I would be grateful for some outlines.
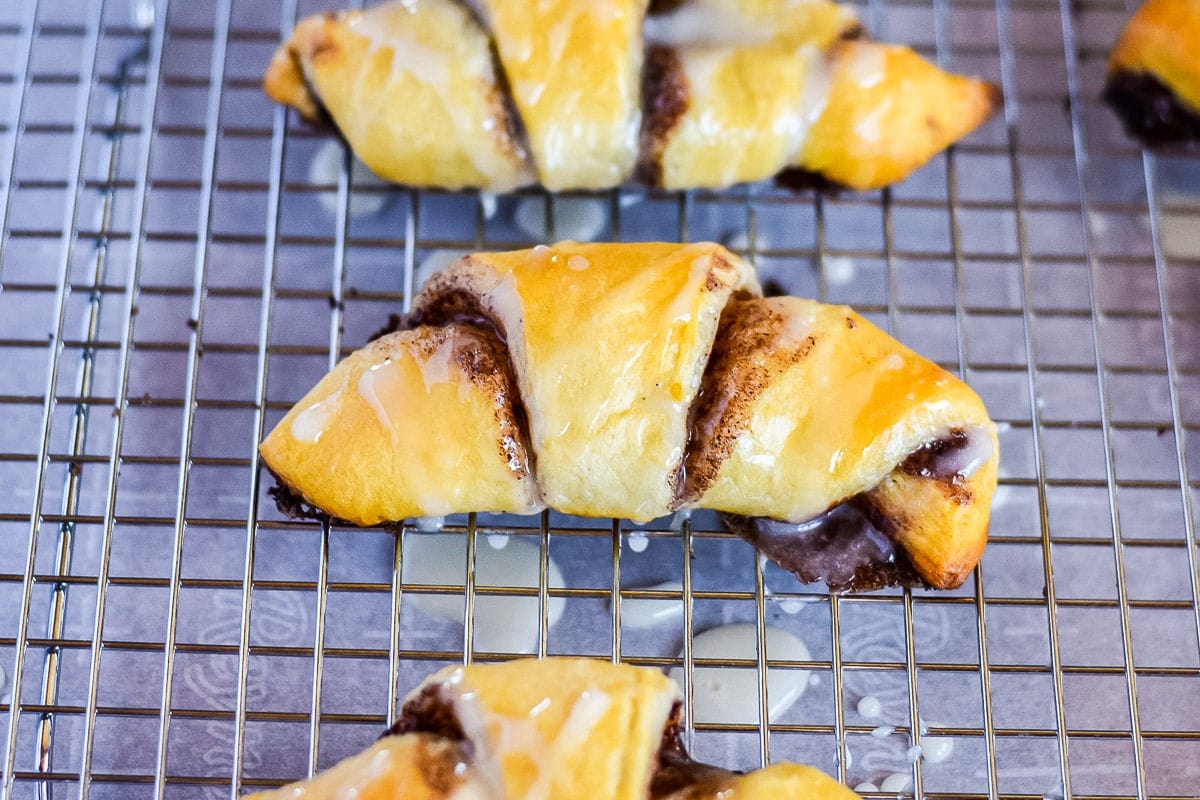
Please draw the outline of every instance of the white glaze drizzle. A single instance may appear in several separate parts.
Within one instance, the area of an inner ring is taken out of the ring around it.
[[[908,789],[911,782],[911,777],[908,773],[896,772],[887,776],[880,785],[880,791],[886,794],[895,794],[903,792]]]
[[[667,309],[666,318],[667,323],[686,322],[692,321],[694,312],[694,304],[699,293],[699,288],[703,285],[713,261],[711,253],[703,253],[694,258],[691,263],[689,277]]]
[[[797,55],[808,60],[808,68],[806,72],[804,90],[801,98],[798,125],[799,129],[795,136],[795,154],[791,161],[796,164],[797,158],[805,143],[812,128],[824,112],[828,104],[832,83],[831,67],[824,53],[809,44],[799,50]]]
[[[883,136],[883,122],[891,110],[891,98],[883,98],[874,109],[860,119],[854,128],[855,135],[864,142],[872,144],[878,144]]]
[[[396,429],[385,407],[380,400],[375,386],[378,370],[392,367],[390,359],[379,364],[374,365],[360,376],[357,389],[360,395],[374,411],[381,423],[389,432],[394,439],[396,435]]]
[[[457,129],[468,131],[476,128],[476,120],[468,107],[450,86],[452,70],[458,70],[481,85],[496,87],[490,53],[485,49],[472,53],[464,60],[459,52],[454,63],[445,49],[428,47],[409,34],[405,26],[388,24],[388,19],[394,12],[394,7],[400,4],[410,15],[422,13],[419,3],[414,0],[396,0],[392,3],[386,2],[350,17],[346,27],[371,43],[363,62],[369,64],[376,50],[391,50],[391,81],[397,80],[401,73],[407,73],[436,92],[446,110],[454,118]],[[476,172],[490,180],[495,177],[497,172],[505,169],[504,157],[480,147],[463,147]],[[463,26],[475,26],[467,12],[452,4],[447,4],[446,8],[459,16]],[[495,130],[496,117],[490,116],[481,121],[485,130]],[[517,155],[524,161],[524,153],[518,151]],[[428,7],[432,0],[423,0]]]
[[[426,46],[407,33],[405,25],[389,25],[387,19],[394,11],[386,2],[355,16],[347,22],[351,31],[371,41],[371,50],[390,48],[393,52],[391,63],[393,81],[400,72],[407,72],[419,81],[432,87],[446,100],[451,66],[447,53]],[[408,6],[401,0],[400,4],[412,15],[420,12],[414,7]]]
[[[871,43],[857,43],[852,47],[842,51],[849,54],[844,57],[842,66],[850,80],[859,88],[866,89],[873,87],[882,81],[886,74],[886,51],[883,46]]]
[[[788,309],[798,309],[797,313],[785,313],[783,324],[776,336],[776,344],[781,347],[790,349],[802,343],[810,334],[816,321],[816,306],[809,303],[802,304],[790,304]]]
[[[427,393],[431,391],[434,386],[450,382],[453,361],[454,345],[453,336],[448,335],[428,357],[424,359],[420,369]],[[414,356],[420,361],[420,356],[414,352]]]
[[[942,736],[925,737],[922,741],[922,754],[925,761],[929,763],[940,763],[946,760],[952,753],[954,746],[954,742],[953,738]]]
[[[972,427],[965,430],[966,442],[964,446],[949,451],[939,457],[940,471],[949,474],[959,474],[965,479],[971,478],[981,466],[992,458],[994,451],[992,439],[987,430],[981,427]]]
[[[534,764],[537,776],[523,796],[523,800],[544,800],[551,792],[556,768],[564,762],[565,755],[585,746],[588,738],[612,706],[613,698],[598,688],[584,690],[575,699],[565,720],[552,740],[547,741],[538,729],[536,718],[551,706],[553,700],[547,696],[537,703],[522,717],[502,717],[490,714],[480,706],[477,694],[465,688],[461,669],[453,671],[441,684],[442,696],[450,701],[465,735],[475,746],[476,766],[485,782],[492,787],[492,797],[506,797],[502,764],[511,755],[522,755]]]
[[[537,652],[541,613],[539,597],[482,594],[476,597],[473,609],[473,647],[479,651],[528,654]],[[448,533],[406,534],[403,544],[402,579],[405,583],[464,585],[467,544],[465,537]],[[511,537],[502,549],[476,547],[475,576],[476,586],[538,588],[540,579],[540,548],[527,537]],[[427,616],[462,625],[464,608],[460,591],[457,595],[412,593],[406,601]],[[548,630],[553,629],[563,615],[567,602],[565,598],[549,596],[545,609]],[[552,555],[548,555],[547,586],[552,590],[566,585],[561,571]]]
[[[310,444],[316,444],[339,409],[343,393],[343,386],[329,396],[300,411],[293,419],[291,425],[291,435],[298,441]]]
[[[634,630],[645,630],[681,617],[683,612],[683,603],[681,598],[672,599],[652,598],[630,598],[621,601],[621,623],[623,629]],[[677,581],[669,581],[646,587],[647,590],[680,593],[683,585]]]
[[[743,46],[764,43],[771,40],[775,32],[774,27],[748,19],[737,11],[721,7],[711,8],[702,3],[690,3],[669,14],[648,16],[644,24],[644,34],[647,41],[672,47],[724,45]]]
[[[702,723],[759,724],[759,695],[758,672],[751,668],[717,667],[695,667],[692,676],[693,706],[693,721]],[[758,629],[752,622],[719,626],[693,637],[692,657],[722,659],[754,657],[757,645]],[[799,700],[809,684],[808,670],[768,668],[767,673],[768,718],[770,722],[778,722],[781,716]],[[803,642],[789,631],[769,625],[765,628],[766,651],[769,658],[792,661],[808,661],[811,656]],[[671,671],[670,676],[682,685],[682,672],[677,668]]]

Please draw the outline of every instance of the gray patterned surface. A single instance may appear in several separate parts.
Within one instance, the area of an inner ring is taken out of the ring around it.
[[[258,0],[132,3],[127,0],[6,0],[0,8],[0,771],[14,799],[50,786],[57,797],[219,797],[306,774],[360,748],[379,734],[397,698],[438,665],[464,657],[463,603],[534,603],[521,631],[537,640],[539,591],[564,599],[561,619],[547,626],[545,652],[620,657],[669,668],[688,639],[682,612],[649,629],[630,624],[648,586],[690,579],[692,632],[738,621],[783,627],[806,643],[811,660],[771,668],[810,671],[806,692],[770,729],[700,726],[694,744],[701,757],[748,768],[767,758],[808,760],[853,785],[903,772],[927,796],[1189,797],[1200,783],[1200,655],[1196,534],[1200,433],[1200,160],[1141,156],[1097,102],[1106,51],[1127,14],[1120,1],[896,0],[862,7],[875,35],[913,43],[948,66],[1003,82],[1008,112],[890,192],[816,199],[762,185],[721,194],[658,195],[636,189],[574,200],[419,193],[342,179],[344,161],[323,136],[267,103],[258,79],[282,28],[317,5]],[[628,526],[575,519],[452,519],[439,536],[459,547],[450,578],[432,588],[415,560],[400,574],[392,535],[288,522],[275,511],[253,453],[261,433],[330,366],[399,309],[430,254],[569,237],[718,239],[742,250],[789,291],[854,304],[910,345],[966,375],[1004,426],[1002,480],[984,564],[962,590],[831,599],[820,587],[802,587],[701,514],[691,520],[693,559],[684,559],[684,534],[663,519],[644,540]],[[489,594],[484,564],[502,541],[482,530],[501,530],[536,578],[542,541],[563,583],[546,581]],[[931,736],[954,740],[945,761],[911,763],[909,746]],[[466,531],[478,522],[473,595],[467,592]],[[880,700],[878,719],[857,714],[864,696]],[[39,732],[50,733],[50,757],[39,770]],[[615,630],[614,586],[624,624]]]

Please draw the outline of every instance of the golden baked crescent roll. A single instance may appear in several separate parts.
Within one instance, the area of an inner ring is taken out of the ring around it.
[[[814,800],[853,800],[858,796],[818,770],[786,762],[743,775],[693,761],[682,747],[678,719],[681,697],[676,685],[656,670],[585,659],[560,657],[446,668],[427,679],[408,696],[393,728],[375,745],[311,779],[251,796],[260,800],[358,798],[362,800],[402,800],[442,798],[460,800],[673,800],[762,799],[800,796]]]
[[[1149,145],[1200,142],[1200,0],[1147,0],[1128,22],[1111,53],[1104,97],[1121,118],[1128,133]]]
[[[544,505],[570,513],[647,520],[681,508],[712,508],[727,515],[731,527],[804,581],[823,580],[835,590],[917,580],[942,589],[959,585],[978,561],[984,546],[998,458],[995,428],[978,396],[959,379],[900,344],[848,308],[785,297],[762,299],[752,267],[715,244],[566,244],[513,252],[472,254],[431,278],[415,299],[408,330],[377,341],[344,361],[269,434],[260,451],[288,491],[327,513],[359,524],[474,510],[533,510]],[[366,401],[361,384],[387,355],[387,373],[407,376],[370,385],[377,400]],[[435,355],[410,356],[415,340]]]
[[[553,658],[445,668],[429,678],[408,696],[394,730],[399,733],[423,732],[460,737],[471,745],[475,765],[498,797],[564,798],[589,797],[629,800],[646,797],[659,743],[680,695],[676,684],[659,671],[579,658]],[[447,717],[454,720],[454,728],[447,727]]]
[[[383,178],[412,185],[504,191],[536,181],[552,190],[612,188],[633,178],[665,188],[723,187],[778,175],[787,183],[802,176],[853,189],[873,189],[901,179],[989,117],[1000,99],[994,85],[945,73],[907,48],[865,42],[852,8],[826,0],[689,0],[647,16],[647,0],[470,0],[473,16],[453,0],[390,0],[366,12],[327,13],[303,20],[278,51],[263,80],[267,95],[312,119],[328,116],[362,160]]]

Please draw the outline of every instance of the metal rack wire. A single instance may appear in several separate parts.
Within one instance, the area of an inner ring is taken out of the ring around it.
[[[293,1],[19,0],[0,6],[0,599],[0,764],[5,797],[232,796],[304,775],[364,746],[391,719],[399,697],[439,663],[506,656],[480,646],[479,614],[498,603],[523,603],[532,653],[579,653],[681,670],[698,755],[742,768],[784,758],[811,762],[852,785],[902,774],[907,797],[1195,797],[1200,765],[1200,570],[1195,515],[1200,489],[1200,163],[1136,151],[1097,101],[1107,50],[1128,11],[1118,0],[899,0],[864,4],[863,16],[878,37],[909,42],[950,68],[983,74],[1004,85],[1005,115],[901,185],[883,193],[820,197],[759,186],[722,193],[617,192],[562,199],[531,191],[511,198],[405,191],[360,180],[343,153],[327,174],[315,170],[328,140],[260,97],[259,72],[282,33],[315,5]],[[452,571],[423,571],[422,532],[345,531],[287,520],[272,507],[254,445],[313,381],[406,302],[431,252],[517,246],[577,232],[582,207],[600,239],[724,239],[790,291],[854,305],[977,386],[1004,427],[1002,479],[987,556],[962,590],[835,597],[796,583],[703,515],[639,528],[607,520],[451,518],[436,541],[453,544]],[[709,666],[751,671],[758,721],[769,715],[768,678],[804,676],[801,699],[766,724],[695,718],[696,677]],[[701,631],[734,621],[753,624],[757,647],[735,657],[698,657],[693,642]],[[808,659],[767,658],[776,628],[805,641]],[[861,698],[880,699],[881,718],[859,713]],[[525,572],[490,571],[502,552]],[[928,757],[936,740],[954,743],[945,761]]]

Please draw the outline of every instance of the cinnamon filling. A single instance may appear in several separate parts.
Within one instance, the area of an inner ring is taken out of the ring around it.
[[[789,523],[761,517],[722,516],[730,530],[747,540],[770,559],[806,583],[824,581],[832,592],[870,591],[890,586],[924,586],[925,582],[914,569],[905,553],[881,527],[875,524],[856,500],[838,505],[815,519],[799,523]]]
[[[1152,74],[1119,69],[1109,76],[1103,97],[1121,119],[1128,134],[1152,146],[1159,146],[1200,141],[1200,111],[1189,107],[1168,87]]]
[[[891,536],[897,527],[896,521],[882,516],[882,510],[870,503],[865,493],[838,504],[816,518],[798,523],[786,522],[763,517],[722,516],[730,530],[748,541],[770,559],[806,583],[824,581],[832,592],[871,591],[890,586],[920,587],[929,585],[917,572],[902,547]],[[984,434],[955,428],[946,436],[925,444],[908,457],[897,469],[908,474],[958,487],[991,455],[991,445]]]
[[[651,779],[648,796],[652,800],[667,798],[682,800],[721,797],[721,792],[728,788],[730,781],[740,773],[695,761],[687,752],[683,742],[683,728],[680,717],[681,705],[676,703],[661,741],[655,771]]]
[[[664,730],[650,783],[648,796],[650,800],[669,798],[684,800],[717,797],[739,773],[699,762],[690,757],[684,745],[680,703],[676,703]],[[470,764],[474,757],[474,746],[466,736],[450,701],[443,696],[440,685],[430,685],[425,687],[405,703],[396,722],[382,736],[418,733],[430,734],[458,744],[456,752],[464,763]]]

